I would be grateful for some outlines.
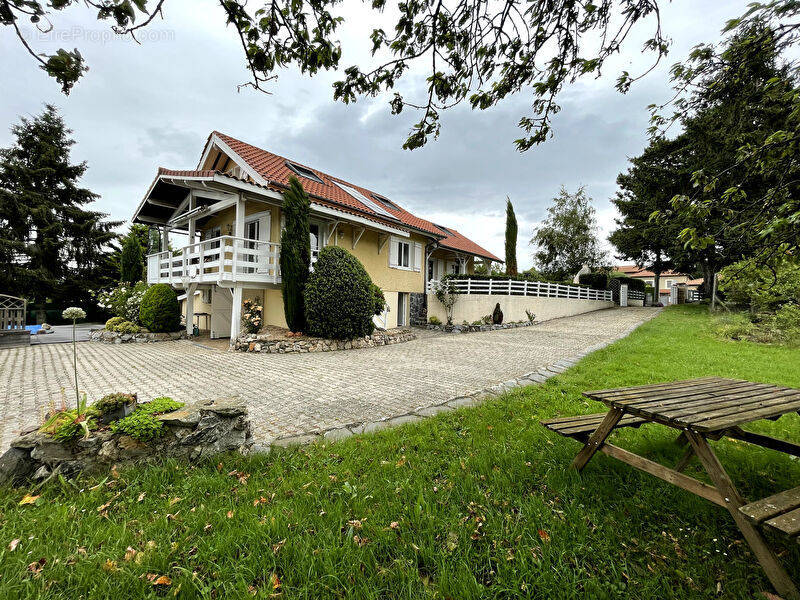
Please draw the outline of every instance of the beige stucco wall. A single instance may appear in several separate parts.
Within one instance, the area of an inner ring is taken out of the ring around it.
[[[495,305],[499,302],[505,321],[527,321],[526,309],[535,314],[537,322],[562,317],[571,316],[615,306],[613,302],[594,300],[584,300],[560,298],[548,298],[500,295],[468,295],[462,294],[458,298],[453,310],[453,322],[460,325],[464,320],[470,324],[493,312]],[[434,294],[428,294],[428,318],[435,316],[444,323],[447,319],[446,311]]]

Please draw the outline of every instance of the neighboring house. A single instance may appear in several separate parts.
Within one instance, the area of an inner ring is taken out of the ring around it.
[[[364,265],[371,278],[384,292],[390,310],[375,321],[386,327],[410,325],[412,315],[411,305],[422,301],[428,280],[439,280],[445,273],[472,273],[475,261],[503,261],[456,231],[412,215],[384,196],[217,132],[211,132],[196,170],[170,170],[161,167],[133,216],[133,222],[158,227],[162,233],[162,250],[169,249],[169,236],[176,233],[186,237],[182,247],[148,256],[148,283],[167,283],[181,291],[188,332],[196,312],[210,312],[209,324],[212,337],[237,337],[240,329],[242,300],[249,298],[262,303],[265,325],[285,326],[279,263],[283,195],[291,175],[297,177],[310,197],[312,264],[323,246],[338,245],[353,253]]]
[[[659,301],[666,305],[670,303],[671,291],[673,285],[685,287],[687,291],[696,291],[703,282],[703,279],[694,279],[688,275],[670,270],[667,270],[661,273],[659,280]],[[613,268],[617,271],[621,272],[630,277],[638,279],[644,280],[646,285],[653,286],[655,279],[655,274],[651,271],[642,269],[635,265],[620,265]]]

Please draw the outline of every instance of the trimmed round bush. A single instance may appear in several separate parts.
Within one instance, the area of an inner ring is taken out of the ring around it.
[[[145,293],[140,305],[139,316],[142,325],[153,333],[177,331],[180,327],[180,308],[175,291],[168,284],[157,284],[150,287]]]
[[[313,271],[309,276],[305,289],[305,307],[308,333],[313,336],[333,339],[344,340],[370,335],[375,328],[372,319],[376,309],[376,297],[373,290],[371,279],[360,261],[348,251],[336,246],[330,246],[321,250]]]
[[[105,329],[111,331],[115,331],[115,328],[126,320],[122,317],[117,316],[111,318],[106,321],[105,325]]]

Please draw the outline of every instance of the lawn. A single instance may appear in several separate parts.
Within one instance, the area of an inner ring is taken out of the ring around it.
[[[227,456],[206,464],[171,463],[46,487],[35,504],[18,505],[28,489],[0,489],[0,598],[137,598],[161,596],[184,598],[510,598],[753,598],[771,588],[726,511],[599,454],[581,475],[566,469],[579,446],[540,427],[540,418],[601,411],[604,406],[581,398],[580,391],[708,375],[728,376],[800,387],[800,349],[717,340],[702,308],[670,308],[625,339],[591,355],[546,385],[527,387],[475,408],[464,409],[390,431],[247,458]],[[800,482],[800,461],[728,440],[714,444],[744,495],[762,497]],[[673,463],[681,456],[671,429],[648,426],[615,434],[618,445]],[[793,415],[757,427],[778,437],[800,440],[800,417]],[[790,573],[800,574],[800,550],[783,545],[782,559]],[[688,472],[699,474],[694,462]]]

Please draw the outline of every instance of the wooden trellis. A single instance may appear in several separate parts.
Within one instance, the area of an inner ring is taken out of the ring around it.
[[[0,331],[17,330],[24,330],[25,328],[27,301],[21,298],[0,294]]]

